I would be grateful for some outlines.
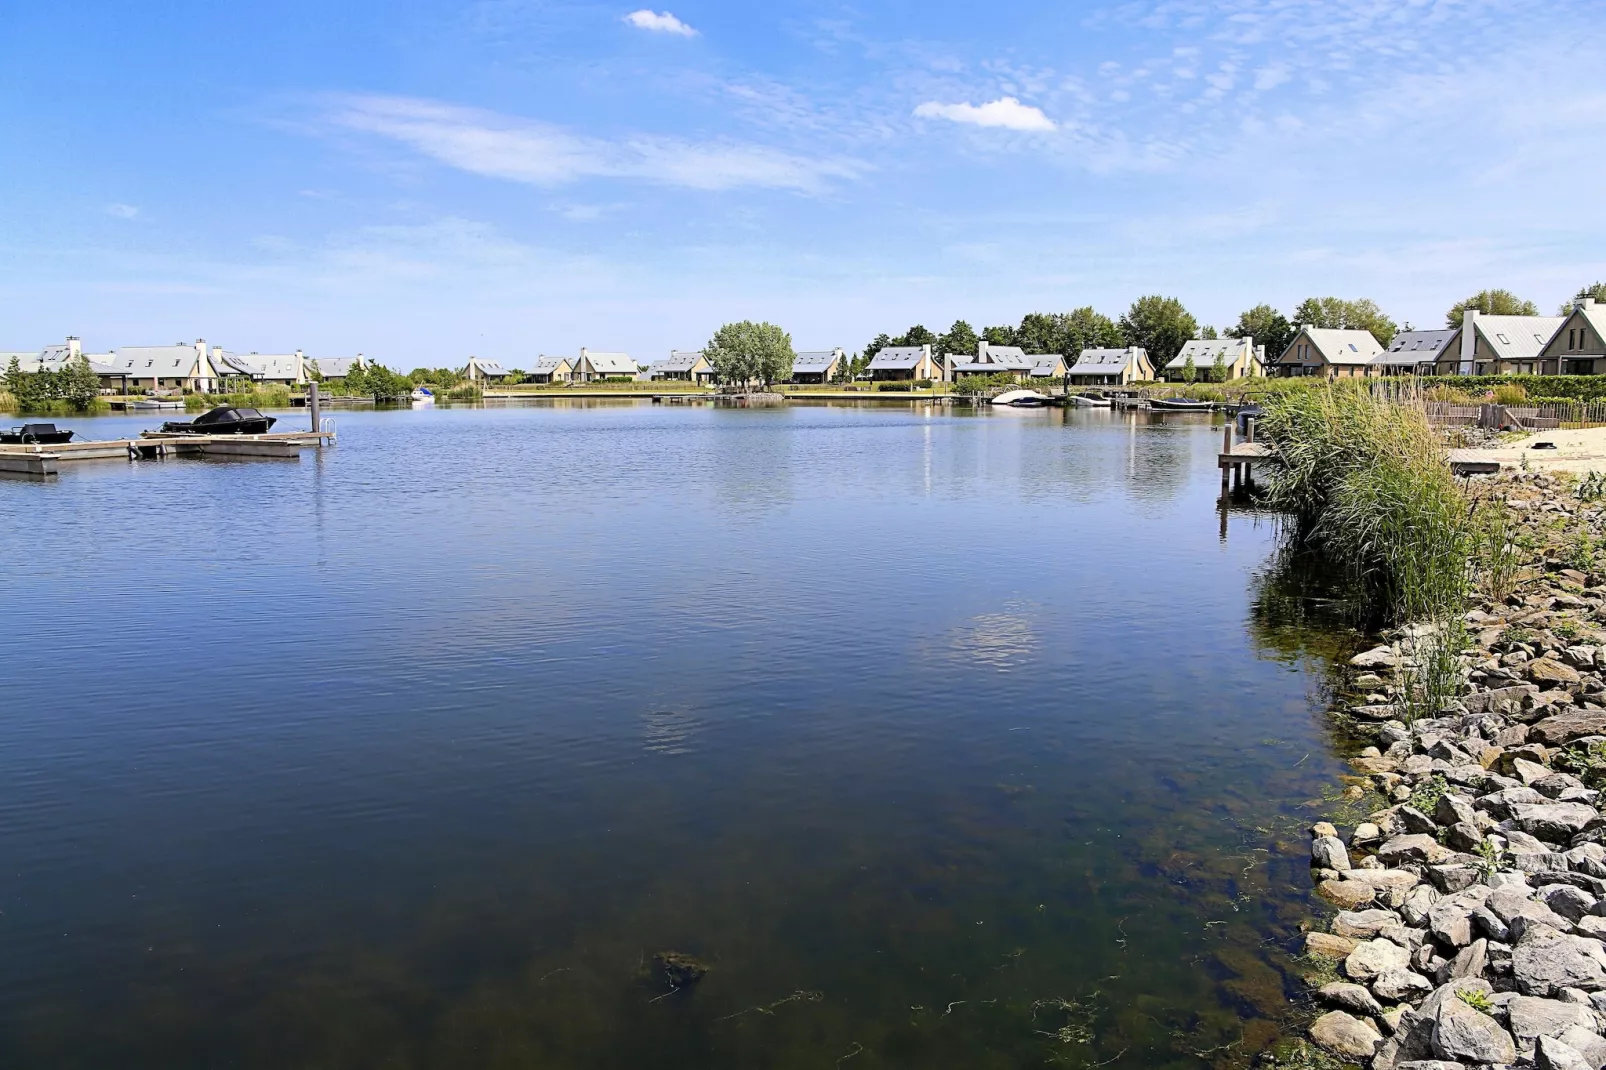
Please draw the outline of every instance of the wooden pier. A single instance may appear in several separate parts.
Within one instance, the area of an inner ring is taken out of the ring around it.
[[[1235,492],[1252,484],[1252,467],[1254,463],[1267,461],[1271,456],[1270,448],[1266,444],[1255,441],[1255,421],[1253,416],[1246,419],[1246,433],[1243,441],[1234,443],[1235,421],[1229,420],[1224,426],[1222,449],[1218,456],[1218,466],[1221,472],[1221,498],[1226,499],[1230,490]]]
[[[0,472],[42,479],[55,477],[62,463],[102,459],[160,459],[173,456],[274,459],[298,459],[301,451],[335,443],[335,433],[331,428],[317,431],[283,432],[258,435],[204,435],[143,432],[140,438],[103,441],[81,441],[50,445],[0,446]]]

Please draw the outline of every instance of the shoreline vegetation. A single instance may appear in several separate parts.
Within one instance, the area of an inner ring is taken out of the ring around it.
[[[1315,1013],[1306,1041],[1287,1042],[1268,1056],[1273,1065],[1411,1070],[1515,1064],[1570,1070],[1606,1065],[1606,815],[1599,809],[1606,769],[1606,478],[1519,472],[1461,485],[1447,473],[1443,445],[1416,404],[1380,400],[1364,390],[1339,386],[1273,399],[1260,424],[1286,463],[1271,475],[1264,500],[1288,516],[1285,553],[1318,555],[1337,567],[1355,612],[1382,640],[1344,665],[1334,724],[1364,747],[1351,757],[1344,813],[1312,826],[1310,855],[1316,892],[1338,910],[1306,933],[1303,950]]]

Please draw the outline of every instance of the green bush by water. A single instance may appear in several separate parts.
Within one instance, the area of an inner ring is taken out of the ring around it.
[[[1363,384],[1336,384],[1266,395],[1260,429],[1285,463],[1272,467],[1265,492],[1268,503],[1290,515],[1296,541],[1319,550],[1346,574],[1370,613],[1380,622],[1431,621],[1458,614],[1466,591],[1471,534],[1468,505],[1446,463],[1446,451],[1420,408],[1375,398]]]

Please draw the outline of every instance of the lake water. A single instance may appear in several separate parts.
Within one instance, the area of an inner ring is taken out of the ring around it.
[[[0,561],[10,628],[0,669],[0,1065],[61,1067],[1198,1067],[1249,1054],[1274,1034],[1296,988],[1285,970],[1309,896],[1305,830],[1338,768],[1319,708],[1326,639],[1256,609],[1256,581],[1274,542],[1265,520],[1216,514],[1218,428],[1205,417],[1047,411],[969,412],[897,405],[735,410],[628,403],[558,403],[520,408],[337,414],[339,446],[298,462],[86,462],[51,483],[0,482]],[[700,984],[671,992],[652,963],[672,949],[711,967]],[[155,421],[120,417],[75,422],[91,438],[121,437]]]

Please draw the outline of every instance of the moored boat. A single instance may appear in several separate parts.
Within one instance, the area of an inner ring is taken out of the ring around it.
[[[1172,411],[1212,411],[1215,403],[1208,401],[1176,397],[1170,398],[1152,398],[1149,403],[1151,408]]]
[[[15,427],[7,431],[0,431],[0,444],[17,445],[21,444],[34,445],[64,444],[71,441],[75,433],[70,430],[59,429],[52,423],[34,423]]]
[[[1089,395],[1072,395],[1067,399],[1071,405],[1078,407],[1112,407],[1109,398]]]
[[[265,416],[253,408],[239,408],[232,406],[222,406],[213,409],[192,421],[169,421],[163,424],[161,432],[171,434],[239,434],[246,435],[267,433],[276,421],[274,417]]]
[[[1025,389],[1015,389],[1001,393],[991,399],[991,404],[1018,407],[1038,407],[1046,405],[1049,400],[1047,396],[1033,390]]]

